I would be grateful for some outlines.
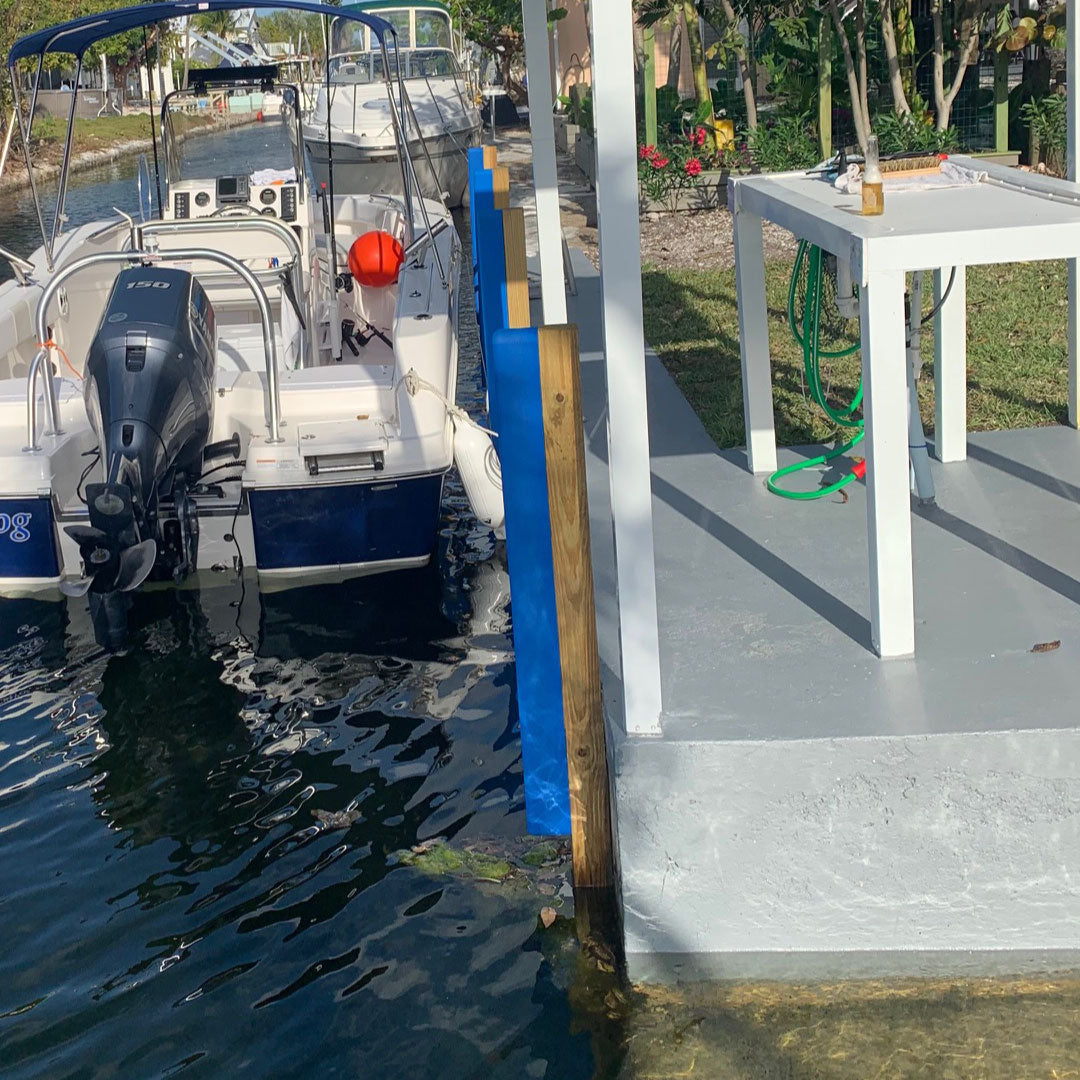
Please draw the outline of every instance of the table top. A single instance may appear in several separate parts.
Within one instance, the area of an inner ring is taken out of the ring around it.
[[[1023,261],[1080,256],[1080,185],[956,156],[955,162],[989,173],[985,181],[967,186],[890,192],[886,180],[884,214],[874,217],[862,216],[860,196],[841,193],[821,174],[791,173],[732,178],[729,184],[729,203],[782,226],[829,251],[850,257],[854,269],[865,270],[864,263],[872,259],[874,269],[915,269],[943,265]]]

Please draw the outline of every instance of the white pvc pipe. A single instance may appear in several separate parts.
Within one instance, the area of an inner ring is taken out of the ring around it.
[[[532,144],[532,157],[542,297],[543,320],[546,325],[562,325],[567,319],[565,282],[562,255],[562,237],[554,131],[546,0],[522,0],[522,4],[528,86],[529,116]]]
[[[614,533],[624,720],[627,732],[634,734],[659,734],[662,710],[643,320],[637,166],[637,148],[633,46],[633,9],[625,0],[592,0],[593,105],[596,142],[597,196],[605,368],[608,409],[608,453],[611,508]]]

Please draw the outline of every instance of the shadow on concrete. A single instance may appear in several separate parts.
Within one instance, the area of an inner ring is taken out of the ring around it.
[[[866,618],[739,529],[667,481],[654,474],[652,478],[653,493],[682,515],[697,525],[739,557],[830,623],[864,649],[869,649],[870,627]]]

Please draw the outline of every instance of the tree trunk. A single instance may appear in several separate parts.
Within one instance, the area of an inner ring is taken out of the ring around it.
[[[860,102],[867,134],[870,135],[871,121],[868,99],[868,74],[866,41],[865,0],[860,0],[855,9],[856,25],[856,54],[858,65],[858,75]]]
[[[185,19],[184,67],[183,68],[183,79],[182,84],[184,89],[188,89],[189,80],[191,43],[190,34],[190,16]]]
[[[736,57],[739,73],[742,80],[745,105],[747,113],[747,125],[752,130],[757,128],[757,114],[755,80],[756,76],[749,61],[750,52],[745,38],[739,33],[739,43],[736,47]],[[730,0],[720,0],[720,6],[729,27],[738,32],[739,21]]]
[[[979,19],[976,13],[962,20],[960,38],[962,43],[953,79],[947,90],[944,84],[944,64],[945,52],[942,14],[943,0],[931,0],[931,15],[934,35],[933,56],[933,86],[935,109],[935,127],[939,132],[948,129],[952,106],[961,87],[968,67],[977,53],[979,34]]]
[[[864,96],[859,86],[854,58],[839,12],[836,0],[828,0],[829,10],[842,46],[857,139],[861,148],[865,151],[870,130],[869,116],[864,112],[862,104]],[[866,0],[858,0],[861,8]]]
[[[696,100],[699,106],[707,103],[711,106],[712,100],[708,85],[703,45],[697,8],[692,0],[682,0],[682,7],[687,33],[687,39],[693,71]]]
[[[882,35],[886,54],[890,87],[895,112],[899,115],[910,114],[911,110],[907,98],[902,75],[893,14],[893,5],[896,0],[882,0],[881,6],[882,24]]]

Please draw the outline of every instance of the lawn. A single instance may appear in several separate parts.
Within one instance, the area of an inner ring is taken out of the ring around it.
[[[968,429],[987,430],[1063,423],[1066,418],[1066,275],[1064,262],[973,267],[968,270]],[[672,270],[646,265],[642,274],[646,337],[719,446],[745,446],[734,270]],[[802,352],[790,334],[786,312],[791,263],[779,262],[766,266],[777,439],[783,446],[830,442],[836,430],[803,393]],[[830,396],[843,403],[849,401],[859,381],[859,354],[847,359],[822,363],[831,381]],[[933,431],[934,411],[932,326],[927,324],[922,340],[925,373],[920,381],[920,405],[927,434]],[[857,333],[857,323],[835,327],[838,335]],[[930,308],[931,277],[926,275],[925,307]]]
[[[76,155],[86,151],[101,150],[136,140],[149,140],[151,136],[151,117],[145,113],[130,113],[125,115],[76,120],[72,151]],[[49,116],[35,120],[32,136],[36,161],[54,161],[59,163],[66,134],[66,119]],[[215,118],[208,115],[189,115],[180,113],[173,116],[173,125],[177,132],[212,124]]]

